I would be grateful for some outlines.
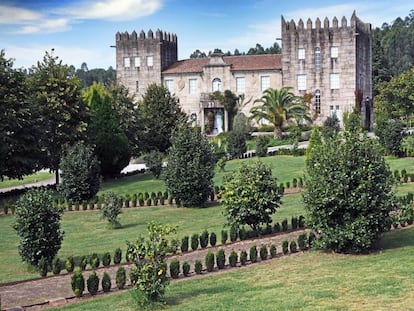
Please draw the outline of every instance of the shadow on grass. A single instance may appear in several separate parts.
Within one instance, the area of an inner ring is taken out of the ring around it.
[[[409,226],[411,227],[407,227],[389,232],[385,234],[375,247],[375,250],[388,250],[406,247],[414,247],[414,226]]]

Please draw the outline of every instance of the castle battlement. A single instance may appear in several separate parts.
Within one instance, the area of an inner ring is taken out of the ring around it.
[[[155,34],[155,38],[153,32],[150,28],[147,33],[147,35],[142,29],[138,36],[137,32],[135,30],[130,33],[126,31],[121,33],[122,32],[117,32],[115,36],[117,42],[118,41],[123,41],[127,42],[128,41],[149,40],[153,40],[173,43],[177,44],[177,36],[174,34],[169,33],[161,31],[162,30],[158,29],[157,30]]]

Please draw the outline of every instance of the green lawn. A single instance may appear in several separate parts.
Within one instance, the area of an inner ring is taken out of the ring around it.
[[[166,305],[159,310],[301,310],[374,310],[414,310],[414,227],[387,233],[379,245],[380,250],[367,255],[339,255],[314,251],[273,260],[241,269],[235,269],[223,274],[211,274],[202,278],[197,278],[172,283],[168,288],[166,296]],[[57,310],[77,310],[100,311],[117,309],[122,310],[137,310],[129,290],[120,293],[67,306]]]
[[[31,175],[26,176],[22,179],[21,180],[17,179],[10,179],[6,178],[2,181],[0,181],[0,189],[5,188],[24,185],[32,183],[49,179],[53,177],[54,177],[54,173],[44,172],[46,171],[42,171]]]

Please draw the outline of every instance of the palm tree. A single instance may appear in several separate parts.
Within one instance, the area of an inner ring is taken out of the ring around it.
[[[299,121],[303,119],[310,121],[311,120],[308,114],[308,107],[303,103],[302,98],[294,95],[289,87],[282,87],[280,90],[271,88],[266,89],[263,96],[255,101],[254,103],[263,103],[260,105],[252,107],[250,111],[251,115],[250,119],[254,119],[258,122],[263,119],[269,121],[274,127],[274,137],[278,139],[282,139],[282,125],[286,122]]]

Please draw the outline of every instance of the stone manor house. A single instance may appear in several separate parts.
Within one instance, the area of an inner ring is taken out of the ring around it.
[[[260,98],[266,88],[292,87],[293,92],[297,95],[311,94],[310,112],[315,124],[322,124],[326,117],[335,113],[342,121],[342,113],[357,107],[361,112],[363,127],[372,130],[373,124],[372,79],[372,37],[371,24],[362,22],[354,12],[349,22],[343,16],[340,23],[336,17],[331,22],[326,17],[322,24],[318,17],[314,24],[308,19],[305,26],[303,21],[287,21],[282,17],[282,54],[227,56],[213,54],[208,57],[182,60],[177,60],[177,35],[157,30],[155,35],[150,29],[147,34],[142,30],[139,35],[135,32],[116,33],[116,68],[118,81],[128,87],[138,100],[142,97],[148,85],[152,83],[163,84],[177,97],[184,111],[203,129],[209,134],[217,134],[228,129],[227,113],[221,103],[211,99],[210,95],[216,91],[230,90],[234,93],[252,101],[243,107],[243,111],[247,116],[254,100]]]

